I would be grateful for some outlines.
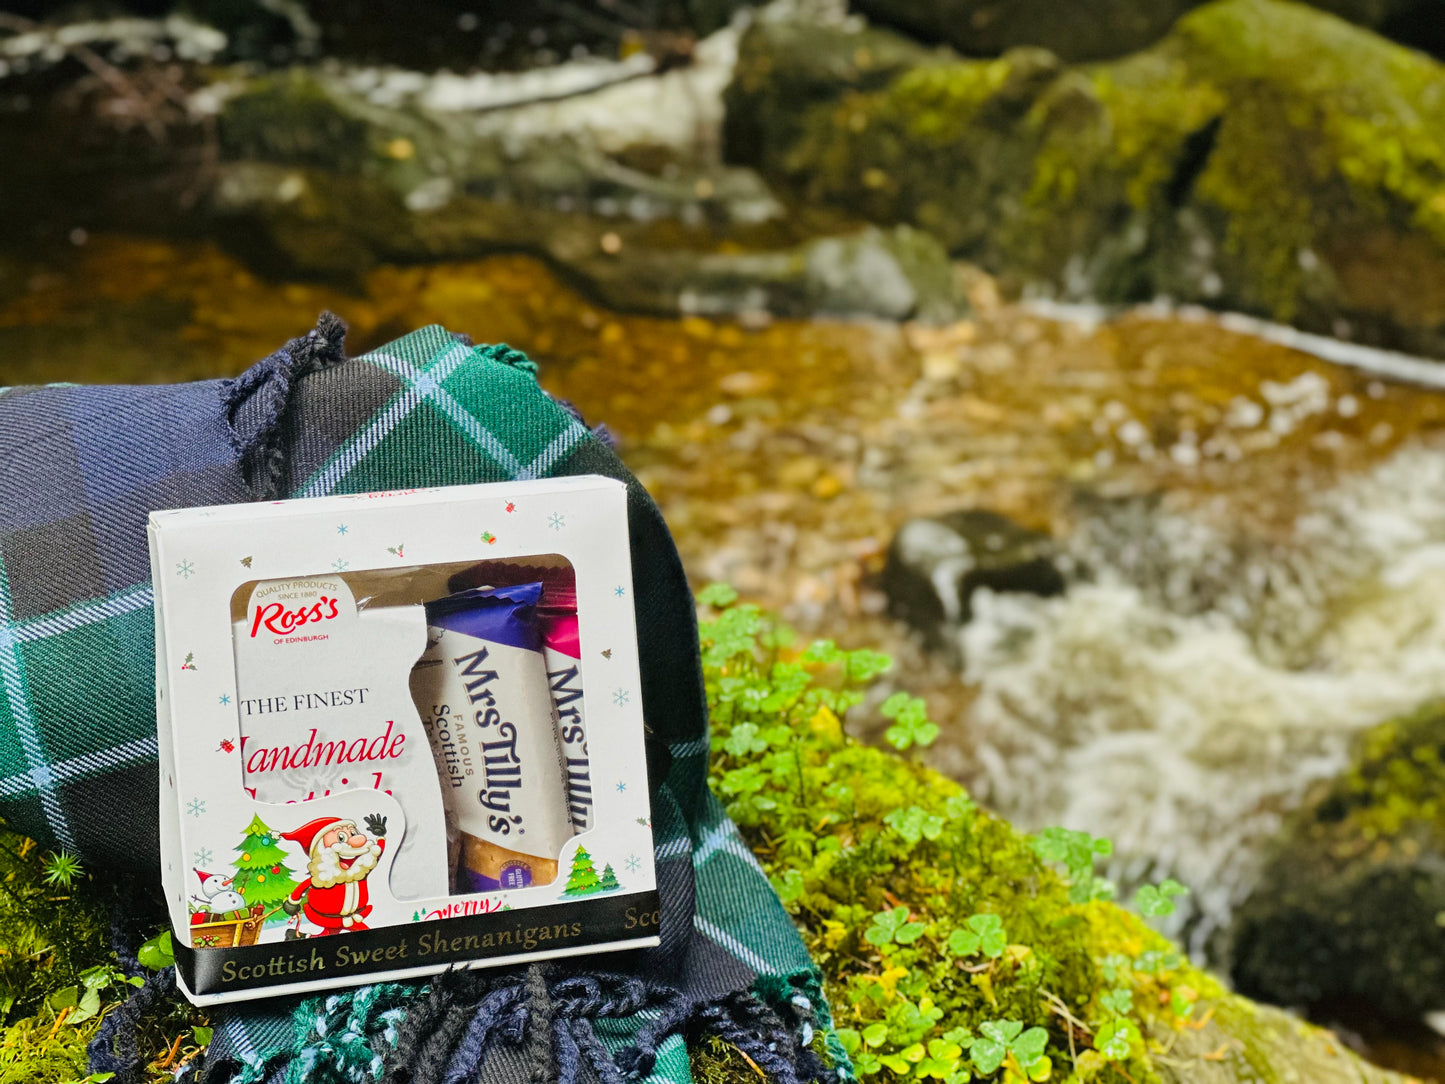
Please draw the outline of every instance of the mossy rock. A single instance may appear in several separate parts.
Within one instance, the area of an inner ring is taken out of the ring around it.
[[[1222,1084],[1308,1080],[1313,1084],[1401,1081],[1400,1077],[1364,1064],[1331,1035],[1278,1010],[1227,993],[1216,979],[1192,965],[1137,915],[1101,897],[1108,893],[1087,871],[1099,844],[1083,834],[1062,833],[1069,851],[1067,880],[1046,857],[1060,853],[976,807],[958,784],[923,766],[917,758],[858,743],[846,735],[835,711],[859,702],[858,691],[887,662],[872,652],[841,652],[828,641],[790,648],[790,633],[752,607],[732,605],[733,593],[710,587],[702,597],[722,605],[701,627],[704,670],[712,716],[710,781],[793,916],[820,971],[840,1038],[864,1081],[989,1080],[1021,1082],[1029,1071],[1037,1079],[1108,1084]],[[1029,1030],[1046,1063],[997,1065],[975,1042],[1002,1021]],[[886,738],[897,746],[930,740],[917,710],[893,697],[883,711],[897,722]],[[724,1048],[695,1051],[697,1079],[720,1082],[745,1076]],[[976,933],[989,927],[998,939],[990,947]]]
[[[1409,1020],[1445,1006],[1445,705],[1433,705],[1412,716],[1381,725],[1363,736],[1347,773],[1326,786],[1287,825],[1258,887],[1238,912],[1234,928],[1233,975],[1242,992],[1284,1004],[1309,1006],[1325,1003],[1367,1003],[1381,1014]]]
[[[1317,10],[1279,0],[1223,0],[1187,14],[1157,46],[1119,61],[1071,68],[1046,51],[1022,48],[985,62],[932,57],[895,76],[883,89],[855,91],[807,109],[795,140],[753,147],[746,157],[804,200],[831,203],[882,222],[908,221],[935,232],[950,249],[1012,279],[1066,296],[1130,302],[1162,295],[1260,314],[1317,330],[1423,353],[1445,354],[1445,66]],[[736,109],[768,109],[750,99],[741,67],[731,101]],[[744,41],[744,56],[766,40]],[[787,82],[777,75],[757,93]]]

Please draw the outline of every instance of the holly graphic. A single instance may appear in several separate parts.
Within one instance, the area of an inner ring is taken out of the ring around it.
[[[275,832],[258,817],[254,815],[241,842],[235,849],[240,854],[235,864],[234,888],[242,894],[248,905],[262,904],[269,910],[286,898],[297,886],[284,862],[287,853],[279,846]]]
[[[589,854],[583,847],[579,846],[573,857],[571,869],[562,895],[571,896],[589,895],[603,890],[602,886]]]
[[[599,884],[599,891],[609,891],[618,889],[620,886],[610,863],[605,865]]]

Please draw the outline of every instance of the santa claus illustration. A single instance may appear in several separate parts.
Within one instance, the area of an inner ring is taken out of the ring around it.
[[[359,830],[353,820],[330,816],[319,817],[281,836],[298,844],[308,855],[308,876],[281,905],[286,913],[293,916],[303,912],[308,920],[321,928],[320,936],[367,929],[364,919],[372,910],[366,878],[376,866],[385,847],[386,817],[372,813],[364,818],[366,829],[374,839]]]

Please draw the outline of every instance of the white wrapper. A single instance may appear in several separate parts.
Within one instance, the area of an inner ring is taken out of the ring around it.
[[[406,825],[389,825],[388,846],[396,848],[390,886],[398,898],[438,897],[449,891],[443,801],[435,766],[408,684],[410,668],[426,644],[425,612],[421,605],[387,607],[357,611],[348,585],[338,577],[259,582],[254,588],[243,619],[233,623],[243,784],[258,801],[303,802],[345,790],[372,789],[390,792],[403,807]],[[307,817],[298,809],[298,824]]]
[[[449,813],[462,837],[458,890],[489,891],[547,883],[555,877],[558,852],[572,831],[567,814],[564,779],[542,652],[473,637],[453,629],[431,626],[427,649],[411,675],[412,694],[426,724]]]

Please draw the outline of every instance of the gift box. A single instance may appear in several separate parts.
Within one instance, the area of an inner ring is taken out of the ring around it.
[[[198,1004],[425,975],[460,964],[481,966],[657,944],[658,917],[624,485],[600,475],[155,512],[149,525],[156,622],[161,844],[181,989]]]

